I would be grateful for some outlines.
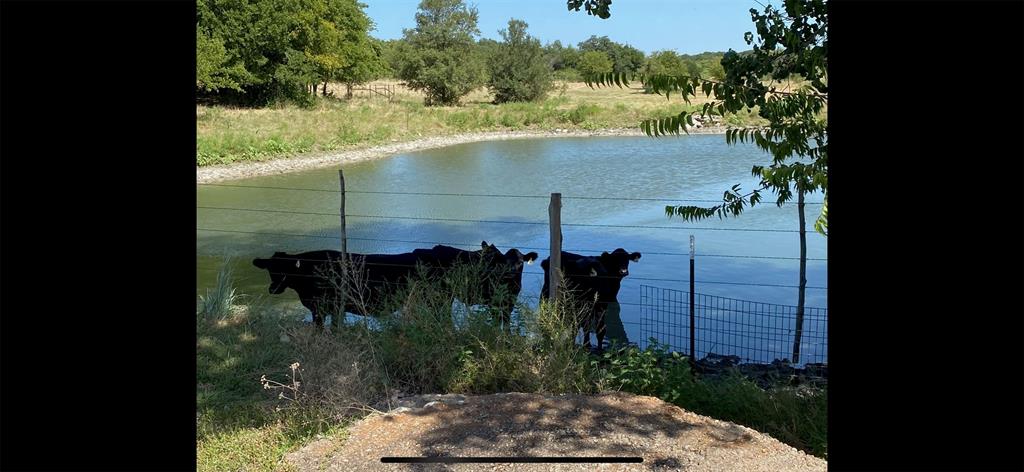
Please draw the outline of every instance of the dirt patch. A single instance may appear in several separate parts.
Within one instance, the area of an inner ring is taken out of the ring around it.
[[[621,394],[551,396],[512,393],[480,396],[445,395],[412,397],[399,401],[398,407],[387,414],[372,415],[353,425],[346,441],[322,439],[288,455],[285,460],[300,470],[437,470],[470,471],[523,470],[529,471],[578,470],[637,471],[643,470],[736,471],[825,471],[828,462],[804,453],[752,429],[694,414],[655,398]],[[383,464],[379,459],[386,456],[400,457],[445,456],[461,457],[510,456],[518,457],[543,456],[578,457],[638,456],[644,459],[640,464]]]
[[[548,131],[515,131],[470,133],[448,136],[432,137],[371,147],[296,157],[284,158],[256,162],[248,161],[225,165],[197,167],[196,181],[200,184],[211,183],[325,167],[346,163],[383,158],[398,153],[437,148],[458,144],[495,140],[566,137],[601,136],[644,136],[637,128],[587,131],[559,129]],[[690,130],[690,134],[724,134],[725,127],[709,126]]]

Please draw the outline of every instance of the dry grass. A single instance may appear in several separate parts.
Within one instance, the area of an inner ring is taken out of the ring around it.
[[[201,166],[251,160],[262,160],[302,154],[364,147],[391,142],[407,141],[425,137],[484,131],[635,128],[642,119],[678,114],[682,110],[695,111],[708,99],[699,96],[688,105],[675,95],[670,101],[663,96],[644,94],[636,82],[628,88],[606,87],[592,89],[584,84],[560,82],[543,102],[492,104],[492,95],[483,88],[466,95],[459,107],[424,107],[422,94],[408,89],[396,82],[379,81],[372,85],[390,84],[398,92],[392,101],[365,91],[356,91],[352,99],[327,98],[308,109],[291,106],[257,109],[197,106],[197,164]],[[725,122],[737,125],[758,122],[754,116],[734,115]],[[336,84],[327,89],[337,97],[344,97],[344,86]]]

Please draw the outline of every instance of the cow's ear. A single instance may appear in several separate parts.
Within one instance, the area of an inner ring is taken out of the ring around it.
[[[549,258],[545,258],[541,263],[541,266],[543,270],[547,271],[549,268]]]
[[[261,269],[267,269],[269,261],[265,259],[257,258],[253,260],[253,265],[258,268]]]
[[[285,252],[278,251],[274,253],[273,257],[283,257],[287,255]]]
[[[639,261],[641,257],[641,253],[639,252],[635,252],[630,255],[630,260],[634,262],[635,262]]]
[[[538,253],[534,252],[530,252],[530,253],[525,254],[524,259],[528,265],[532,265],[533,262],[537,260],[539,256]]]
[[[482,249],[486,250],[488,247],[489,246],[488,244],[485,240],[481,242],[481,245]]]

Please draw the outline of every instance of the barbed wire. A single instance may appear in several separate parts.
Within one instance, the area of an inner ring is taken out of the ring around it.
[[[302,237],[340,241],[340,236],[333,236],[302,234],[217,229],[209,228],[197,228],[197,231],[232,233],[287,237]],[[480,247],[478,243],[438,241],[409,240],[351,237],[347,240],[417,244],[443,245],[473,247]],[[800,257],[714,254],[695,253],[695,257],[737,258],[748,259],[789,260],[800,260]],[[551,247],[517,246],[513,244],[497,242],[489,242],[497,246],[540,251],[549,250]],[[644,254],[689,257],[688,253],[641,251]],[[589,252],[596,253],[609,252],[607,250],[563,248],[563,252]],[[808,261],[827,261],[827,258],[807,258]]]
[[[784,233],[798,233],[798,230],[771,229],[743,228],[722,228],[675,226],[624,225],[602,224],[562,223],[562,227],[592,227],[638,229],[692,230],[707,231],[771,232]],[[479,220],[433,217],[396,216],[376,215],[346,214],[345,217],[406,220],[455,222],[497,224],[548,225],[550,222],[536,221]],[[231,207],[197,206],[196,209],[274,213],[340,217],[339,213],[312,212],[289,210],[259,209]]]
[[[201,231],[226,232],[237,232],[247,234],[254,234],[275,235],[275,237],[286,237],[311,238],[340,241],[341,237],[337,235],[304,234],[281,232],[248,231],[231,229],[196,228]],[[481,245],[474,243],[461,243],[449,241],[390,240],[375,238],[355,238],[349,237],[347,241],[369,241],[383,243],[394,243],[457,246],[477,248]],[[763,259],[800,260],[800,257],[782,256],[760,256],[737,254],[711,254],[695,253],[693,257],[718,257],[744,259]],[[523,246],[518,246],[508,243],[499,243],[491,242],[496,246],[537,251],[549,251],[551,247]],[[562,248],[562,252],[578,252],[598,254],[609,251],[606,249],[586,249]],[[689,253],[662,252],[654,251],[642,251],[643,253],[658,256],[673,256],[688,257]],[[827,261],[828,259],[817,257],[807,257],[808,261]]]
[[[550,195],[488,194],[484,193],[449,193],[427,192],[382,191],[350,190],[346,189],[344,193],[419,196],[473,197],[492,198],[522,198],[549,199]],[[691,202],[706,203],[722,203],[722,200],[700,199],[684,199],[673,197],[662,198],[658,197],[606,197],[584,196],[563,195],[561,199],[588,200],[635,201]],[[341,193],[340,189],[323,189],[296,187],[262,186],[206,183],[196,185],[204,186],[277,190],[306,191],[333,193]],[[820,205],[824,202],[805,202],[806,205]]]

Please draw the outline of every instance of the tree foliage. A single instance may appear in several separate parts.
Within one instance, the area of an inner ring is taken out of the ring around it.
[[[568,0],[568,7],[570,11],[579,11],[581,7],[584,7],[588,15],[594,15],[604,19],[610,18],[610,9],[609,7],[612,2],[611,0]]]
[[[580,51],[584,53],[594,51],[604,52],[612,62],[613,66],[612,72],[621,74],[624,73],[632,73],[638,71],[643,65],[645,60],[645,56],[643,52],[631,46],[625,44],[621,44],[611,40],[606,36],[591,36],[590,38],[578,44]]]
[[[784,0],[784,11],[769,5],[762,12],[750,9],[757,36],[748,31],[744,38],[754,49],[745,55],[729,50],[721,60],[723,78],[717,81],[681,74],[641,74],[640,79],[646,87],[670,97],[675,92],[687,101],[699,92],[714,99],[704,105],[700,115],[723,114],[755,109],[769,124],[764,127],[730,129],[725,136],[728,143],[751,141],[773,157],[770,166],[754,166],[751,173],[761,178],[760,187],[743,194],[738,185],[724,193],[722,203],[712,207],[666,206],[666,214],[690,220],[739,215],[745,208],[761,202],[761,191],[770,190],[777,194],[776,205],[781,205],[793,198],[793,191],[808,193],[822,190],[827,203],[827,123],[818,116],[827,104],[827,38],[828,20],[825,0]],[[692,114],[684,112],[674,116],[643,120],[639,126],[649,136],[677,135],[693,125]],[[775,83],[764,79],[785,80],[795,73],[808,82],[794,91],[780,90]],[[624,84],[626,74],[589,75],[588,83],[602,85]],[[827,234],[827,204],[814,226],[823,234]]]
[[[609,57],[604,52],[598,51],[590,51],[582,54],[577,66],[578,71],[585,76],[594,76],[611,73],[613,69],[613,64]]]
[[[368,34],[373,24],[362,9],[366,6],[354,0],[253,0],[246,2],[234,0],[197,0],[197,88],[202,91],[221,93],[250,104],[264,104],[277,99],[308,100],[316,84],[333,80],[355,83],[371,79],[382,70],[379,51]]]
[[[488,86],[494,94],[496,103],[515,101],[530,101],[542,99],[551,88],[551,70],[539,41],[526,33],[527,23],[513,18],[508,24],[508,28],[500,31],[504,42],[498,44],[496,51],[488,60],[490,76]]]
[[[229,58],[228,53],[222,41],[218,38],[210,37],[197,28],[196,35],[196,52],[197,64],[196,68],[197,82],[197,88],[203,91],[214,92],[223,89],[241,91],[241,84],[248,80],[247,73],[241,63],[229,64]]]
[[[748,206],[760,203],[762,191],[774,191],[779,206],[797,196],[800,249],[799,285],[792,355],[793,363],[799,362],[806,286],[805,194],[820,190],[826,195],[823,207],[814,227],[827,237],[828,135],[827,123],[818,116],[827,104],[828,93],[827,72],[828,18],[825,0],[783,0],[784,12],[768,4],[761,13],[755,9],[749,10],[758,35],[746,32],[746,43],[754,46],[750,54],[739,54],[730,49],[720,61],[725,76],[719,81],[679,75],[653,75],[640,77],[645,86],[651,86],[656,93],[678,93],[687,101],[698,93],[714,94],[714,100],[704,105],[701,114],[715,113],[722,114],[755,109],[769,124],[764,127],[729,129],[725,139],[730,143],[750,141],[773,157],[769,166],[753,166],[752,173],[760,179],[760,186],[745,194],[741,193],[739,184],[724,192],[721,204],[709,208],[693,206],[668,206],[665,210],[668,217],[679,216],[686,220],[739,215]],[[643,121],[640,127],[650,136],[677,134],[693,125],[692,115],[683,111],[679,115]],[[788,79],[795,74],[808,82],[794,91],[778,90],[775,82]],[[602,85],[623,84],[625,74],[604,74],[586,79]]]
[[[483,84],[485,72],[483,62],[476,51],[475,37],[480,34],[477,28],[478,14],[477,9],[468,7],[462,0],[422,0],[415,16],[416,28],[404,30],[404,37],[407,44],[402,50],[401,68],[397,74],[412,89],[425,91],[427,104],[455,105],[466,94]]]
[[[682,55],[670,50],[652,52],[647,58],[641,71],[643,76],[656,76],[660,75],[695,77],[718,80],[725,79],[724,69],[721,64],[724,53],[714,52],[707,52],[695,55]],[[650,84],[645,87],[645,93],[653,93],[653,88]]]
[[[565,46],[558,40],[556,40],[545,47],[545,51],[549,64],[554,71],[569,69],[576,69],[582,53],[572,45]]]

